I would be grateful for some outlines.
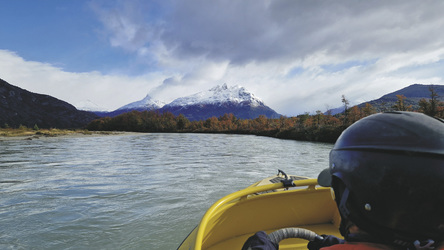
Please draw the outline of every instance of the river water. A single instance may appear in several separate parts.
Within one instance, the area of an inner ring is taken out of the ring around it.
[[[263,178],[276,174],[278,169],[297,175],[316,177],[320,170],[328,167],[328,154],[333,144],[302,142],[247,135],[184,134],[137,134],[96,137],[60,138],[46,138],[30,140],[14,140],[0,141],[0,249],[176,249],[189,232],[194,228],[211,204],[225,195],[245,187]]]

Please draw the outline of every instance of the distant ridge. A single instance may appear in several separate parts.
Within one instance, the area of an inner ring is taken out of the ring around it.
[[[170,112],[177,116],[181,113],[190,120],[205,120],[214,116],[217,117],[231,113],[236,117],[242,119],[254,119],[262,115],[268,118],[278,118],[282,116],[269,107],[265,105],[263,101],[247,90],[243,87],[239,86],[234,86],[228,87],[226,83],[220,86],[218,85],[206,91],[204,91],[188,96],[175,99],[170,103],[165,105],[161,101],[152,100],[149,95],[142,100],[131,103],[111,112],[94,112],[100,116],[114,116],[134,110],[140,111],[149,110],[154,110],[161,113]]]
[[[147,95],[144,99],[134,102],[128,104],[121,107],[116,110],[109,112],[102,112],[98,111],[94,112],[97,116],[103,117],[107,116],[112,117],[125,113],[133,111],[148,111],[157,110],[161,108],[165,105],[165,103],[161,101],[152,99],[151,95]]]
[[[36,125],[40,128],[80,128],[86,125],[98,116],[90,112],[77,110],[75,107],[68,103],[47,95],[33,93],[12,85],[1,79],[0,80],[0,126],[19,127],[17,126],[23,125],[32,128]]]
[[[429,88],[433,88],[437,93],[439,96],[444,97],[444,85],[428,85],[418,84],[414,84],[389,94],[385,95],[380,98],[385,98],[396,97],[396,95],[403,95],[409,98],[419,98],[417,99],[425,98],[429,98],[430,96],[430,92]]]
[[[362,103],[357,105],[360,108],[364,107],[367,103],[373,106],[378,112],[391,111],[398,100],[397,95],[405,96],[404,103],[407,107],[411,105],[414,110],[419,108],[418,102],[422,99],[430,99],[430,88],[433,88],[439,96],[438,100],[444,101],[444,85],[431,85],[415,84],[411,85],[391,93],[385,95],[377,99]],[[333,115],[344,112],[344,107],[340,107],[329,110]]]
[[[407,97],[404,101],[406,106],[412,105],[412,108],[416,109],[420,108],[418,104],[421,99],[430,99],[430,88],[433,88],[439,96],[438,100],[444,100],[444,85],[430,85],[414,84],[409,86],[391,93],[385,95],[378,99],[367,102],[377,109],[379,111],[390,111],[395,104],[398,100],[397,95],[401,95]],[[357,106],[362,107],[366,105],[363,103]]]
[[[148,94],[145,98],[139,101],[134,102],[121,107],[117,110],[131,110],[135,109],[144,110],[153,110],[158,109],[164,106],[165,104],[164,102],[157,100],[151,99],[153,98],[149,95]]]

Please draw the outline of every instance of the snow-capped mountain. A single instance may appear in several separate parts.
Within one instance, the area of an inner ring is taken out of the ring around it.
[[[252,119],[256,118],[260,115],[264,115],[269,118],[278,118],[281,116],[263,103],[264,102],[241,86],[236,86],[228,87],[225,83],[221,86],[217,86],[211,89],[188,96],[179,98],[161,108],[160,112],[170,112],[177,116],[177,115],[182,114],[190,120],[205,120],[212,117],[219,117],[231,113],[237,118],[246,119]]]
[[[90,112],[101,111],[106,110],[102,107],[101,107],[92,101],[88,99],[83,101],[82,101],[75,104],[74,106],[79,110],[90,111]]]
[[[111,112],[94,112],[97,116],[103,117],[107,116],[112,117],[128,112],[135,110],[138,111],[146,111],[157,110],[163,107],[165,104],[164,102],[157,100],[153,100],[149,94],[146,97],[139,101],[133,102],[123,106]]]
[[[249,105],[253,107],[264,105],[263,101],[258,98],[248,91],[243,87],[235,85],[237,86],[228,87],[226,83],[221,86],[217,86],[206,91],[200,92],[189,96],[176,99],[172,102],[166,105],[167,107],[184,106],[194,105],[199,104],[201,105],[206,104],[221,105],[226,103],[230,103],[242,105]]]
[[[139,101],[133,102],[124,106],[121,107],[117,110],[155,110],[163,107],[165,104],[164,102],[157,100],[153,100],[151,96],[148,94],[145,98]]]
[[[148,95],[142,100],[128,104],[112,112],[94,112],[100,116],[114,116],[134,110],[140,111],[149,110],[156,110],[161,113],[170,112],[177,116],[181,113],[190,120],[205,120],[214,116],[219,117],[231,113],[237,118],[246,119],[252,119],[256,118],[260,115],[264,115],[269,118],[278,118],[281,116],[263,103],[264,102],[243,87],[239,86],[234,86],[228,87],[226,83],[221,86],[217,86],[206,91],[203,91],[189,96],[178,98],[166,105],[159,101],[154,100]]]

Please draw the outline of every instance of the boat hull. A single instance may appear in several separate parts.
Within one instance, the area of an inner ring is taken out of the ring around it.
[[[267,178],[243,190],[233,194],[227,199],[222,199],[217,202],[209,209],[198,227],[194,229],[178,249],[240,249],[246,240],[257,231],[263,231],[270,233],[281,228],[292,227],[299,227],[308,229],[320,234],[340,235],[338,230],[340,219],[335,203],[331,197],[330,188],[318,187],[315,179],[303,179],[294,181],[299,187],[288,190],[279,184],[266,185],[272,178]],[[307,241],[300,239],[288,239],[280,242],[280,249],[306,249]],[[262,187],[264,191],[258,192]],[[265,187],[269,186],[268,191]]]

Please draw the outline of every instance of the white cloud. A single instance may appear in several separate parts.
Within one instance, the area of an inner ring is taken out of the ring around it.
[[[341,94],[346,94],[351,101],[370,100],[413,83],[441,83],[443,74],[433,71],[427,75],[416,73],[415,66],[432,66],[443,59],[444,34],[436,28],[444,26],[444,19],[438,10],[444,10],[444,2],[435,1],[419,4],[415,1],[374,1],[370,2],[342,1],[297,1],[269,0],[225,1],[221,0],[209,1],[200,0],[178,1],[163,1],[163,9],[169,9],[152,18],[149,12],[143,19],[141,9],[150,9],[154,2],[117,2],[121,8],[110,10],[96,6],[106,29],[111,38],[117,39],[123,34],[121,47],[126,48],[130,45],[140,49],[145,54],[154,55],[159,64],[171,77],[153,92],[165,98],[174,98],[181,94],[191,94],[225,82],[230,85],[238,84],[246,87],[279,112],[289,115],[340,105]],[[145,44],[133,42],[136,31],[149,35],[144,37]],[[114,25],[116,16],[121,20],[131,19],[131,25]],[[399,74],[400,70],[411,67],[411,71],[404,75]]]
[[[146,73],[138,76],[129,76],[122,73],[110,75],[98,72],[72,73],[45,63],[28,61],[9,51],[0,51],[0,76],[9,82],[36,92],[49,94],[74,104],[88,99],[108,109],[113,109],[143,98],[148,92],[155,98],[168,102],[176,98],[208,89],[218,84],[243,85],[276,111],[285,115],[295,115],[341,105],[341,95],[345,95],[353,104],[378,98],[385,94],[415,83],[442,84],[444,55],[444,34],[440,29],[444,24],[444,2],[438,1],[358,1],[351,0],[325,1],[247,0],[243,1],[205,0],[132,1],[128,0],[104,1],[93,0],[90,6],[103,26],[101,32],[110,47],[136,57],[134,62],[147,67]],[[114,72],[126,72],[117,68]]]
[[[162,76],[155,74],[132,77],[121,75],[104,75],[98,72],[72,73],[45,63],[29,61],[25,60],[15,53],[4,50],[0,50],[0,74],[1,78],[13,85],[20,87],[32,92],[49,95],[68,102],[74,105],[83,103],[88,100],[108,110],[112,110],[144,97],[150,88],[153,88],[161,82]]]
[[[442,84],[442,75],[422,69],[409,69],[408,74],[398,73],[401,69],[423,64],[440,72],[443,54],[443,50],[427,53],[420,51],[404,54],[392,54],[388,57],[368,63],[359,64],[336,71],[324,70],[321,65],[335,60],[328,60],[328,55],[320,53],[301,62],[297,61],[292,64],[278,64],[271,62],[253,62],[243,65],[235,65],[224,62],[218,63],[202,59],[192,62],[180,72],[172,76],[163,72],[155,72],[141,76],[107,75],[96,72],[72,73],[45,63],[27,61],[11,51],[0,50],[0,74],[5,81],[33,92],[50,95],[75,105],[80,105],[88,100],[108,110],[113,110],[134,101],[141,100],[148,92],[156,99],[169,102],[176,98],[196,93],[224,83],[243,86],[265,101],[265,103],[280,113],[289,116],[318,110],[325,111],[327,107],[331,108],[341,106],[341,96],[344,95],[354,104],[372,100],[414,83],[435,84]],[[305,69],[293,75],[288,73],[295,67],[305,67]]]

